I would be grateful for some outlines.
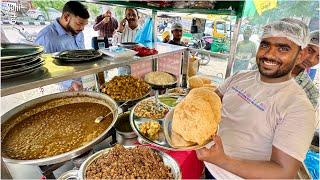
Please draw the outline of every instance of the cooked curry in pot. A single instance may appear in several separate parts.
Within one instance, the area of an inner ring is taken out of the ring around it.
[[[84,102],[78,103],[64,105],[43,111],[33,115],[25,119],[11,128],[2,140],[2,152],[13,159],[27,160],[43,158],[53,156],[67,152],[82,146],[91,141],[97,137],[110,126],[113,118],[111,113],[109,116],[99,123],[94,123],[95,118],[102,115],[106,115],[111,111],[108,107],[101,104],[88,102]],[[10,119],[4,123],[10,123]]]

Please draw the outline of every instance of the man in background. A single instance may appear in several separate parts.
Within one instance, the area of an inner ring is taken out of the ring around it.
[[[110,7],[108,7],[105,13],[101,15],[100,15],[96,18],[95,23],[93,27],[93,28],[95,31],[99,31],[99,37],[103,37],[112,38],[115,31],[118,27],[118,22],[113,16],[112,18],[112,13],[110,9]]]
[[[307,96],[315,108],[317,107],[319,96],[319,91],[317,87],[313,82],[306,71],[307,69],[316,65],[319,63],[319,30],[310,33],[309,42],[307,46],[304,50],[300,63],[295,66],[292,72],[293,77],[295,77],[296,82],[303,88],[307,95]]]
[[[184,46],[184,45],[181,41],[183,29],[183,27],[181,23],[176,23],[172,25],[171,30],[172,36],[173,34],[173,39],[168,42],[170,44],[182,46]]]
[[[84,27],[88,24],[89,14],[88,10],[84,5],[77,1],[68,1],[63,8],[61,17],[56,19],[54,22],[47,26],[39,32],[37,37],[35,43],[43,46],[46,53],[52,53],[66,50],[85,49],[84,42],[84,37],[83,33]]]
[[[243,37],[244,40],[243,40],[238,43],[237,47],[235,60],[233,66],[233,74],[241,70],[247,70],[251,59],[254,57],[255,57],[256,51],[256,47],[255,43],[249,40],[252,34],[252,30],[248,27],[244,30]]]
[[[38,33],[35,43],[44,47],[46,53],[51,53],[64,51],[67,50],[85,49],[83,31],[85,26],[88,24],[89,14],[88,10],[84,5],[77,1],[69,1],[64,5],[61,17],[56,19],[54,22],[47,26]],[[64,81],[60,83],[61,90],[82,90],[81,78],[76,78],[76,79]]]
[[[125,18],[119,23],[119,27],[118,31],[114,34],[113,38],[114,44],[126,42],[135,42],[136,35],[140,27],[138,23],[139,18],[138,11],[137,9],[133,8],[126,8],[125,11]]]

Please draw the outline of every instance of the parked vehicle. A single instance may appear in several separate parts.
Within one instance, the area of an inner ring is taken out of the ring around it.
[[[54,20],[59,17],[60,17],[62,13],[59,11],[53,8],[49,8],[47,9],[47,13],[45,13],[42,9],[38,8],[36,9],[31,9],[27,11],[27,16],[31,17],[33,19],[41,21],[49,20],[50,21]]]

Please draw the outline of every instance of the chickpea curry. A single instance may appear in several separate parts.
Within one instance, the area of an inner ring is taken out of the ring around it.
[[[17,124],[10,128],[2,139],[2,152],[6,155],[13,159],[28,160],[44,158],[61,154],[83,146],[96,138],[109,127],[113,119],[113,115],[111,114],[98,124],[94,122],[95,118],[102,115],[106,115],[111,111],[108,107],[101,104],[90,102],[78,102],[80,103],[67,104],[42,111],[28,117]],[[12,120],[10,118],[2,127],[9,127],[8,123]]]

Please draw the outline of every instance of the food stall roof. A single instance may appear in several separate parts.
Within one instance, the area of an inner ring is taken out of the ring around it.
[[[144,8],[159,11],[173,12],[186,13],[210,14],[227,15],[234,15],[238,17],[241,17],[243,12],[245,1],[216,1],[213,9],[188,8],[184,8],[164,7],[160,7],[154,6],[148,2],[152,2],[150,1],[126,1],[118,0],[114,1],[98,0],[85,0],[85,2],[100,4],[118,5],[128,7]],[[188,1],[191,2],[195,2],[193,1]],[[156,1],[154,2],[158,2],[160,1]]]

